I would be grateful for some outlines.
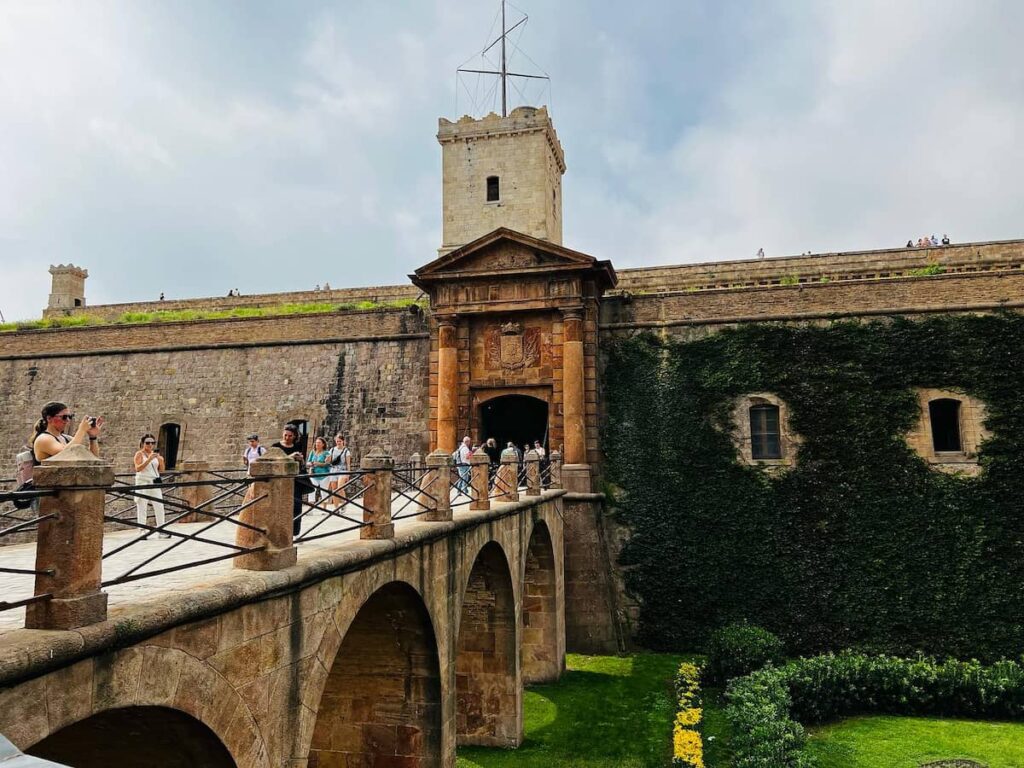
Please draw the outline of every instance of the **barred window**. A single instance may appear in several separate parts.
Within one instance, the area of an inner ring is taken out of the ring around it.
[[[960,426],[960,413],[961,401],[950,398],[933,399],[928,403],[934,452],[959,452],[963,451]]]
[[[751,442],[751,458],[756,459],[782,459],[780,424],[780,410],[778,406],[769,404],[752,405],[749,410]]]

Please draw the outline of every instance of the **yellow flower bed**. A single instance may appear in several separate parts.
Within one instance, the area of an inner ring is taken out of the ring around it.
[[[673,742],[673,765],[685,768],[704,768],[703,755],[703,744],[699,729],[702,718],[702,710],[700,698],[700,669],[694,663],[684,662],[678,669],[675,680],[675,688],[678,705],[678,712],[674,723]]]

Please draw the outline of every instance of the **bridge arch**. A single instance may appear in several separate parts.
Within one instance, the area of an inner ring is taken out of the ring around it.
[[[456,728],[458,742],[464,744],[509,747],[519,746],[522,735],[522,687],[518,651],[519,636],[516,596],[509,561],[500,545],[492,540],[479,550],[466,581],[458,624],[455,665],[456,689]]]
[[[191,768],[200,764],[206,768],[237,768],[237,764],[228,750],[208,726],[180,710],[149,706],[131,706],[104,710],[62,728],[28,750],[27,754],[76,768],[107,768],[111,766],[145,765],[149,768]]]
[[[557,588],[556,555],[549,528],[543,520],[536,520],[523,558],[522,617],[522,675],[524,684],[556,681],[561,673],[562,655],[559,648],[559,617]]]
[[[421,768],[442,766],[442,686],[438,646],[431,617],[419,592],[407,583],[394,580],[377,589],[364,601],[347,626],[333,654],[319,701],[309,754],[310,765],[397,765]]]
[[[150,765],[166,768],[207,764],[201,759],[189,761],[190,751],[179,741],[165,738],[170,734],[196,739],[213,757],[209,764],[215,768],[270,768],[266,746],[254,718],[243,698],[219,673],[193,655],[171,647],[147,645],[136,646],[81,661],[31,681],[18,699],[9,701],[0,695],[0,732],[6,733],[24,752],[53,759],[74,767],[98,765]],[[105,762],[81,762],[82,744],[101,743],[105,734],[113,733],[124,742],[124,726],[134,727],[147,736],[132,742],[135,748],[145,749],[156,740],[172,749],[163,762],[150,758],[148,750],[142,759],[125,759],[126,752],[101,754],[110,758]],[[48,716],[24,720],[25,707],[47,711]]]

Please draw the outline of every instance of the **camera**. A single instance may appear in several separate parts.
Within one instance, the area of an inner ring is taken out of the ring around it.
[[[90,428],[95,428],[97,424],[97,417],[90,417],[89,420]]]

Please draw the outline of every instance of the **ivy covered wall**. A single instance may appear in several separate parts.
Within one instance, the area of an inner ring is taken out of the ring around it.
[[[743,326],[694,341],[663,341],[647,334],[606,344],[605,394],[608,416],[602,442],[620,519],[632,530],[621,556],[628,588],[641,605],[639,641],[654,648],[699,648],[710,630],[731,620],[746,619],[780,633],[793,653],[852,646],[902,653],[916,651],[986,658],[1021,655],[1024,641],[1024,318],[1009,313],[985,316],[946,316],[917,321],[837,322],[823,326],[768,324]],[[976,479],[935,472],[907,447],[903,436],[919,418],[915,387],[962,389],[987,403],[991,436],[982,449],[983,472]],[[740,463],[729,435],[732,400],[761,390],[777,394],[790,404],[790,427],[803,438],[795,467],[777,475]]]

